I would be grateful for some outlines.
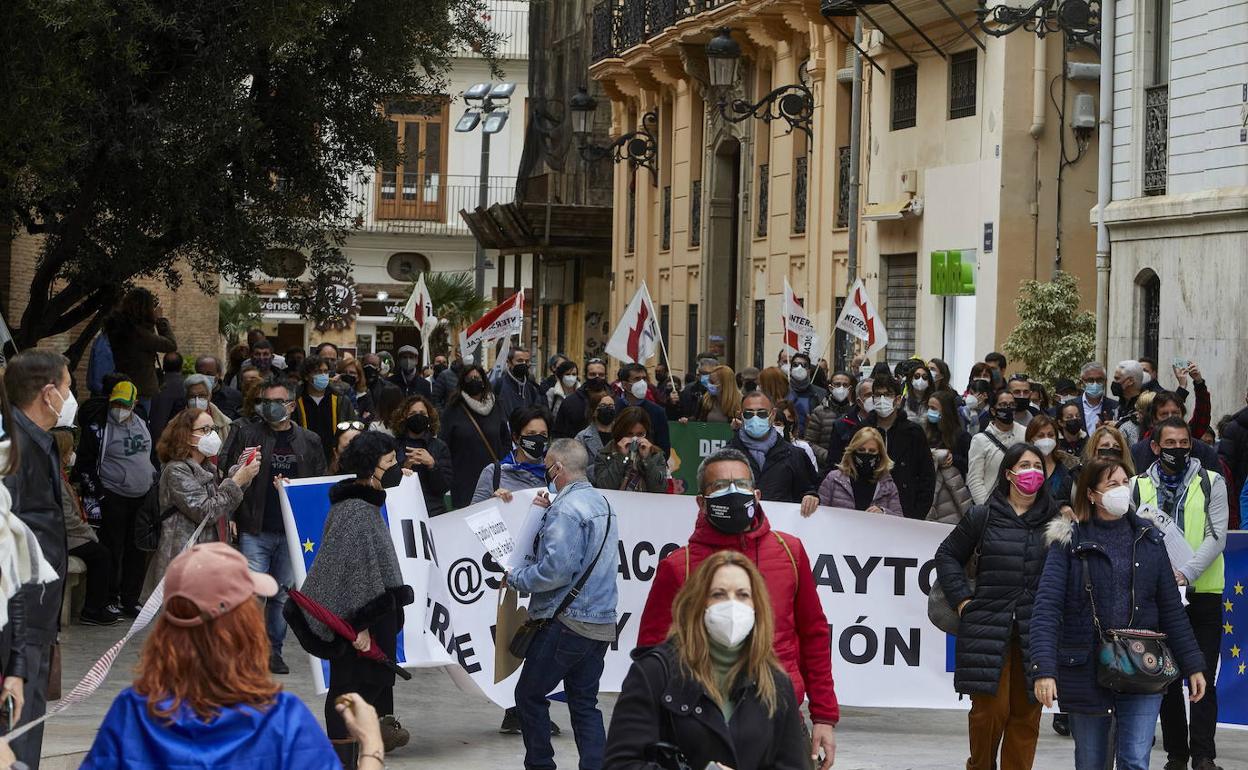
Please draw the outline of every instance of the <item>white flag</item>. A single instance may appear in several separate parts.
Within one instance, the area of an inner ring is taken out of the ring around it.
[[[815,332],[814,325],[798,300],[786,276],[784,283],[784,293],[782,305],[783,321],[783,344],[792,353],[803,353],[813,361],[822,350],[819,335]]]
[[[410,319],[418,329],[424,332],[427,326],[436,326],[438,320],[434,315],[432,302],[425,281],[423,272],[418,278],[411,295],[403,310],[403,315]]]
[[[524,293],[522,289],[495,307],[460,333],[459,338],[461,353],[466,360],[478,344],[509,336],[522,334],[522,329],[524,314]]]
[[[884,324],[872,304],[866,292],[863,280],[859,277],[851,287],[850,291],[835,327],[867,343],[867,355],[888,345],[888,336]]]
[[[628,363],[643,363],[654,355],[659,345],[660,333],[658,318],[646,286],[644,280],[626,308],[622,317],[606,345],[604,350],[610,355]]]

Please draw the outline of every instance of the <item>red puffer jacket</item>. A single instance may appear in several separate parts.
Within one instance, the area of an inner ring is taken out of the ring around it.
[[[795,536],[774,531],[762,511],[754,530],[738,535],[725,534],[711,527],[704,514],[700,514],[688,546],[676,550],[660,562],[640,622],[638,647],[648,647],[664,642],[670,626],[673,600],[688,576],[713,552],[732,549],[742,552],[758,566],[767,584],[775,618],[774,646],[779,660],[791,679],[799,705],[809,694],[811,718],[816,723],[836,725],[840,717],[831,670],[831,644],[827,621],[818,596],[808,557],[800,540]]]

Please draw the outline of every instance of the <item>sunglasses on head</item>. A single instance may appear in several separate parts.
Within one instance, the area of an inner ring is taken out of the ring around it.
[[[364,423],[360,421],[346,421],[340,422],[336,425],[336,430],[340,432],[351,430],[363,431],[367,428]]]

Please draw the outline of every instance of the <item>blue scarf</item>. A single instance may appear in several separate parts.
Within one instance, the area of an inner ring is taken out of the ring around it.
[[[515,456],[515,449],[509,453],[502,459],[500,464],[505,467],[512,467],[521,469],[540,479],[546,479],[546,468],[543,463],[531,463],[518,461]]]
[[[769,431],[762,439],[755,439],[742,429],[738,431],[738,436],[757,464],[760,470],[764,468],[766,456],[770,449],[775,446],[780,437],[774,429]]]

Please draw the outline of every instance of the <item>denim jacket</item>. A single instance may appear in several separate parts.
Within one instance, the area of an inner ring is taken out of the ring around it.
[[[509,583],[519,590],[532,594],[528,608],[529,618],[549,619],[602,547],[602,553],[579,595],[572,602],[563,615],[571,620],[599,624],[616,623],[618,530],[617,522],[605,498],[585,480],[578,480],[563,489],[555,498],[545,514],[537,536],[536,559],[509,573]]]

